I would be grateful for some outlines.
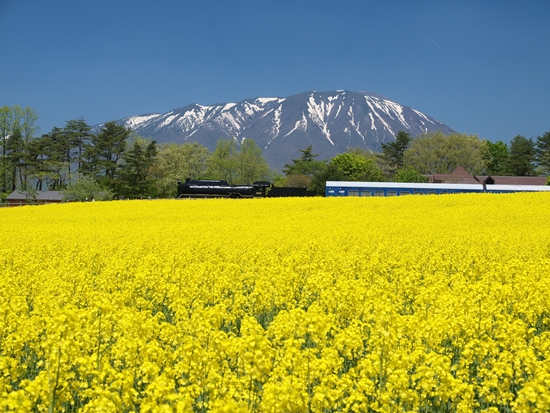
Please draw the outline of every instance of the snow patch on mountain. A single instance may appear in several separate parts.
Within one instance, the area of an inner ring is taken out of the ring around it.
[[[374,118],[372,114],[373,113],[368,113],[368,116],[371,123],[371,130],[377,130],[375,123]]]
[[[360,121],[356,121],[352,106],[350,106],[348,110],[348,115],[350,124],[353,126],[354,130],[361,138],[363,142],[364,142],[366,138],[364,134],[361,131],[360,125]],[[348,129],[348,128],[344,129],[347,133]]]
[[[302,118],[296,122],[294,128],[289,132],[282,137],[285,138],[290,135],[295,131],[301,131],[306,132],[307,128],[307,119],[305,113],[302,112]]]
[[[189,131],[203,124],[207,109],[208,108],[200,106],[196,105],[198,106],[192,110],[187,111],[179,118],[177,122],[184,131]]]
[[[382,107],[379,103],[379,102],[369,98],[367,98],[366,101],[367,104],[371,110],[371,114],[375,116],[380,123],[393,135],[394,135],[394,133],[392,129],[388,123],[386,121],[383,116],[382,116],[378,113],[377,109],[384,111]],[[374,118],[373,120],[373,126],[374,124]]]
[[[178,117],[177,115],[171,115],[167,117],[166,117],[164,121],[158,126],[160,127],[164,127],[169,125],[172,121]]]
[[[266,146],[269,146],[269,144],[275,137],[279,135],[279,133],[281,125],[281,118],[282,110],[281,106],[278,106],[274,111],[272,123],[273,123],[271,130],[271,134],[272,138],[268,141],[268,145]]]
[[[317,125],[321,130],[324,134],[328,141],[333,145],[335,143],[331,140],[330,133],[330,129],[328,123],[328,118],[334,106],[333,99],[329,98],[328,103],[323,101],[319,102],[320,103],[316,102],[314,97],[310,96],[308,103],[308,112],[313,123]]]
[[[161,114],[156,114],[155,112],[155,114],[136,116],[131,117],[126,119],[125,126],[132,129],[136,129],[137,128],[141,125],[161,116]]]
[[[280,103],[284,101],[286,99],[282,98],[270,97],[272,98],[256,98],[255,100],[259,103],[264,105],[270,103],[275,102]]]

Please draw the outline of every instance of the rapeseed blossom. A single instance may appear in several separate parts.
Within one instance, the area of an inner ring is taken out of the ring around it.
[[[504,195],[478,194],[383,198],[298,198],[278,199],[123,201],[34,206],[0,210],[0,409],[12,412],[134,412],[546,412],[550,410],[550,231],[547,217],[550,194],[528,193]]]

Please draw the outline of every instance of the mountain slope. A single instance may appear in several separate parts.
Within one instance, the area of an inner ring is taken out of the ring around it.
[[[313,144],[314,153],[320,154],[319,159],[328,159],[351,148],[360,147],[379,152],[382,143],[391,141],[399,131],[403,130],[414,136],[422,133],[439,130],[450,134],[453,130],[441,122],[418,111],[372,94],[346,91],[329,91],[325,92],[308,92],[284,98],[254,98],[235,103],[208,105],[191,104],[163,114],[152,114],[128,117],[116,122],[131,128],[140,135],[154,139],[159,143],[166,142],[182,143],[196,141],[212,150],[220,138],[234,138],[240,143],[244,138],[252,138],[263,150],[268,163],[279,170],[293,158],[299,157],[299,150]]]

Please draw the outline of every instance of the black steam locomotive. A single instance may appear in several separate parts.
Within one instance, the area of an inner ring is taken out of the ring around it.
[[[265,197],[267,189],[271,186],[271,183],[262,181],[255,182],[251,185],[231,185],[223,180],[193,180],[187,179],[184,183],[178,182],[178,198],[208,198],[212,197],[217,198],[242,198]]]
[[[315,193],[304,188],[274,187],[271,182],[265,181],[257,181],[250,185],[231,185],[222,180],[193,180],[187,179],[184,183],[178,182],[178,187],[177,198],[244,198],[267,197],[309,196],[315,196]]]

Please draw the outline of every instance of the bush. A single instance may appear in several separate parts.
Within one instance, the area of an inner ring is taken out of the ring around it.
[[[394,178],[394,182],[415,183],[421,183],[428,182],[428,179],[417,170],[412,167],[408,166],[398,170]]]
[[[92,178],[90,177],[80,177],[78,180],[68,185],[66,189],[62,191],[63,195],[64,201],[78,201],[80,202],[96,200],[100,201],[107,200],[112,200],[114,195],[111,191],[103,187]]]

